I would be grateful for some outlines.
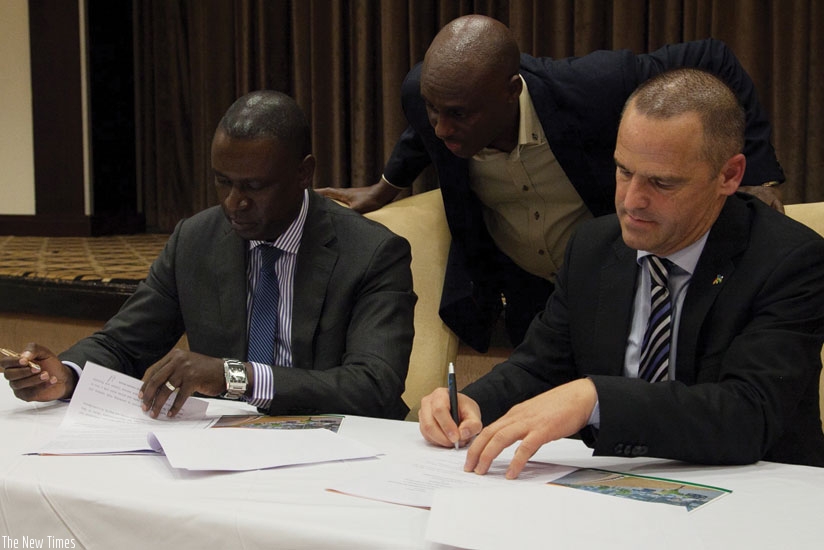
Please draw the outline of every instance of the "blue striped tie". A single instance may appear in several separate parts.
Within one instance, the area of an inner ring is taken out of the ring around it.
[[[669,361],[671,342],[671,304],[670,295],[667,285],[669,268],[672,264],[667,259],[663,260],[653,255],[648,255],[648,265],[651,277],[651,307],[648,325],[642,345],[642,350],[639,368],[639,377],[651,382],[656,382],[666,379],[668,375]]]
[[[266,364],[274,364],[274,345],[278,329],[278,304],[280,295],[275,265],[282,251],[275,247],[262,244],[258,246],[261,256],[261,265],[254,292],[249,333],[248,360]]]

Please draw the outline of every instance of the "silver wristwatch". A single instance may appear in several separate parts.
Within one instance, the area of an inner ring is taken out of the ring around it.
[[[247,375],[246,368],[243,362],[235,359],[224,358],[224,371],[226,383],[226,391],[220,396],[228,399],[237,400],[245,395],[247,387]]]

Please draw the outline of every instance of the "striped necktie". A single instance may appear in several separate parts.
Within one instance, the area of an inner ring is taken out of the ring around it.
[[[639,368],[639,377],[651,382],[657,382],[666,379],[668,375],[669,359],[671,344],[671,317],[672,309],[669,291],[667,285],[669,270],[672,264],[668,261],[649,254],[647,263],[651,278],[651,305],[649,321],[642,345],[642,350]]]
[[[252,303],[252,309],[250,322],[248,352],[248,360],[271,365],[274,361],[274,346],[278,330],[278,306],[280,295],[277,274],[275,268],[276,263],[282,251],[276,247],[263,244],[258,246],[261,256],[261,263],[260,270],[255,287]]]

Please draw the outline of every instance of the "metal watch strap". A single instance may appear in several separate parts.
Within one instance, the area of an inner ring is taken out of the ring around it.
[[[247,374],[245,364],[237,359],[224,358],[224,371],[226,383],[226,391],[220,396],[229,399],[238,400],[246,394],[247,384]]]

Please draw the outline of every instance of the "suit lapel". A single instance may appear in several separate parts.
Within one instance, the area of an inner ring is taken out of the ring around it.
[[[211,261],[214,285],[219,295],[220,311],[220,324],[226,329],[221,332],[225,339],[223,347],[232,351],[232,357],[241,357],[245,360],[247,352],[247,309],[246,304],[247,300],[246,251],[248,243],[231,230],[227,223],[225,233],[219,237],[215,247],[213,248]]]
[[[593,341],[598,342],[600,350],[597,355],[602,362],[598,370],[603,373],[613,375],[622,375],[627,340],[632,319],[632,306],[634,298],[637,275],[636,253],[624,244],[620,234],[613,244],[614,255],[604,263],[601,269],[597,312],[595,322],[595,337]],[[626,327],[626,330],[616,330],[616,327]]]
[[[338,253],[334,245],[337,236],[329,215],[320,197],[310,190],[309,197],[309,205],[296,265],[292,319],[292,346],[293,366],[297,368],[312,369],[314,364],[313,341],[317,330],[333,271],[338,259]]]
[[[745,250],[749,239],[748,209],[741,200],[731,197],[726,202],[718,219],[711,229],[706,243],[689,285],[680,317],[676,366],[676,378],[687,384],[694,384],[696,377],[695,353],[703,324],[724,283],[734,273],[736,257]]]

